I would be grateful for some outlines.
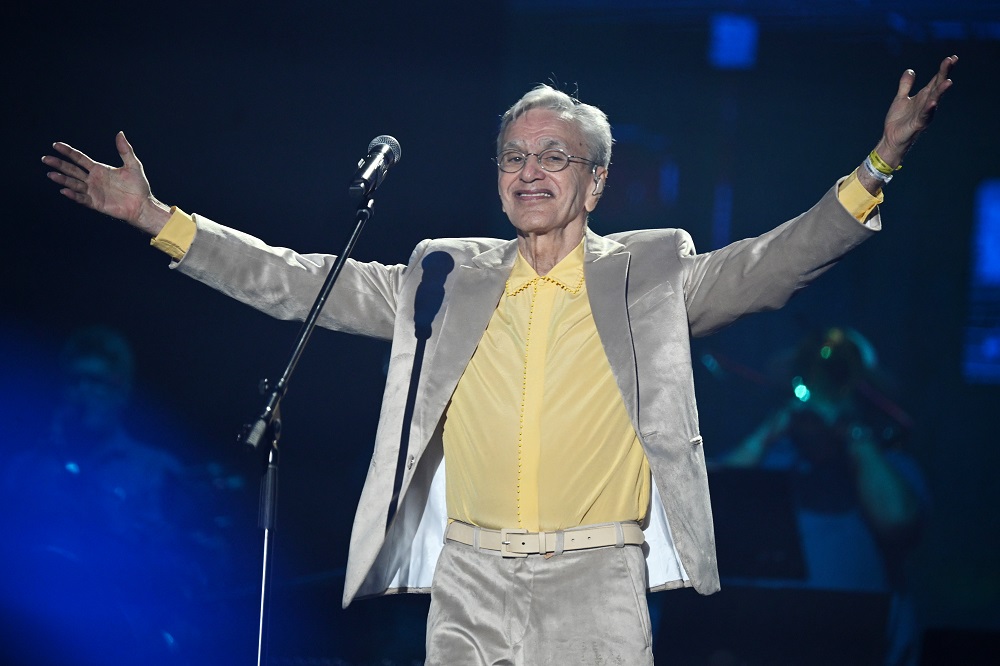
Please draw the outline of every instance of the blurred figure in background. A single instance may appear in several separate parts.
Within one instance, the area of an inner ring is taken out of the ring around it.
[[[926,483],[915,461],[903,451],[910,427],[909,418],[887,397],[874,349],[859,332],[846,328],[832,328],[804,339],[794,353],[789,374],[795,394],[738,446],[717,462],[723,466],[784,470],[790,475],[792,494],[806,569],[806,579],[786,583],[813,589],[888,593],[891,597],[885,664],[915,664],[918,633],[912,603],[905,588],[905,558],[917,542],[930,505]]]
[[[177,456],[133,438],[122,423],[134,380],[133,352],[123,335],[104,326],[79,329],[67,342],[60,356],[61,389],[49,420],[23,441],[10,443],[2,474],[2,495],[11,527],[0,549],[3,568],[0,661],[5,664],[194,664],[194,646],[203,631],[197,609],[221,568],[226,544],[210,529],[215,507],[201,505],[207,497],[187,476]]]

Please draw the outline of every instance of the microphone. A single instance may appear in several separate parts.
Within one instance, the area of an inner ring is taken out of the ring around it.
[[[368,147],[368,153],[366,157],[359,161],[357,171],[349,189],[351,195],[360,198],[369,196],[381,183],[387,173],[389,168],[398,162],[401,156],[401,148],[396,139],[387,135],[380,135],[371,141]]]

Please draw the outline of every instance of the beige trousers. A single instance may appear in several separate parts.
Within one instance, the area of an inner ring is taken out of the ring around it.
[[[477,665],[538,666],[564,664],[633,666],[652,664],[651,633],[646,597],[646,575],[643,551],[639,546],[610,547],[561,553],[549,558],[535,554],[522,558],[501,558],[499,554],[448,541],[439,557],[433,580],[427,628],[427,666]]]

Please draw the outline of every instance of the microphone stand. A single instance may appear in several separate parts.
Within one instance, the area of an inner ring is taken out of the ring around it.
[[[267,658],[270,602],[271,572],[278,486],[279,441],[281,432],[280,404],[287,390],[289,381],[306,346],[331,290],[356,243],[366,222],[373,216],[374,199],[365,196],[357,209],[355,227],[342,251],[337,257],[326,278],[304,323],[289,361],[284,372],[278,382],[272,385],[267,379],[260,381],[261,394],[270,392],[264,407],[256,421],[244,425],[238,441],[260,453],[264,467],[261,484],[258,525],[264,532],[257,666],[264,666]]]

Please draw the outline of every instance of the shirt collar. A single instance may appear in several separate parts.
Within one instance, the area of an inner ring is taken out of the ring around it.
[[[584,242],[582,238],[580,242],[575,248],[544,276],[539,276],[519,251],[510,275],[507,281],[506,292],[507,296],[513,296],[521,292],[537,281],[544,281],[554,284],[572,294],[578,294],[584,282]]]

